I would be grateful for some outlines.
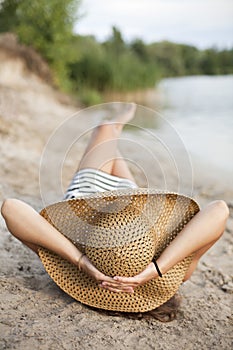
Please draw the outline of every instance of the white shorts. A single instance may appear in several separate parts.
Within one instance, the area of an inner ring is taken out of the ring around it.
[[[137,188],[138,186],[132,181],[128,179],[112,175],[107,173],[100,170],[90,168],[86,168],[78,171],[74,176],[65,194],[64,198],[65,200],[69,199],[73,199],[78,197],[87,195],[92,194],[98,192],[110,191],[129,188]]]

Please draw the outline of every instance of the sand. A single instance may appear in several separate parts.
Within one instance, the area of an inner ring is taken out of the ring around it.
[[[231,308],[233,286],[232,277],[233,191],[228,189],[227,184],[219,177],[210,180],[205,172],[201,171],[194,176],[194,196],[202,206],[215,199],[225,199],[230,206],[231,212],[225,233],[219,242],[203,257],[191,279],[179,289],[183,299],[177,320],[167,324],[154,320],[132,320],[100,313],[74,300],[59,289],[46,273],[39,259],[30,251],[8,233],[2,217],[0,223],[0,241],[1,245],[0,278],[1,309],[0,330],[0,349],[20,349],[24,350],[49,349],[111,349],[161,349],[165,350],[190,349],[231,349],[233,337]],[[43,205],[40,192],[39,179],[40,159],[48,138],[55,129],[78,109],[37,77],[26,70],[21,61],[1,57],[1,69],[6,74],[0,76],[0,135],[1,139],[0,178],[0,202],[9,196],[24,200],[40,211]],[[81,156],[82,147],[80,147],[75,160],[70,157],[66,164],[63,176],[64,184],[68,184],[69,178],[74,170],[77,161]],[[54,190],[48,187],[51,199],[58,199]],[[142,182],[139,173],[135,170],[137,180]],[[82,130],[85,125],[77,125],[77,130]],[[158,188],[161,183],[159,176],[156,180]],[[54,154],[54,158],[60,155]]]

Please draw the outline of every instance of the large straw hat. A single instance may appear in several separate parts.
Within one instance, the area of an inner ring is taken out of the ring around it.
[[[189,221],[199,210],[198,204],[192,199],[183,195],[146,189],[128,189],[94,194],[72,200],[64,201],[50,205],[41,211],[41,215],[46,218],[49,222],[74,243],[81,251],[85,253],[97,268],[108,276],[134,276],[144,269],[151,262],[153,258],[157,259],[161,253]],[[137,287],[133,293],[116,293],[100,288],[96,282],[75,266],[53,253],[43,248],[39,248],[39,255],[46,270],[59,287],[75,299],[85,304],[102,309],[132,312],[144,312],[154,309],[168,300],[176,293],[192,260],[191,255],[177,264],[161,277],[152,280],[142,286]]]

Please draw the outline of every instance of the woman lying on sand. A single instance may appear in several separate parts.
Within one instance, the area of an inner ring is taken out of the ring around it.
[[[160,278],[165,274],[175,265],[189,255],[193,254],[193,259],[185,274],[183,281],[187,281],[195,269],[199,260],[223,234],[229,213],[228,207],[224,201],[218,200],[212,202],[198,212],[185,226],[154,262],[150,262],[145,269],[133,277],[117,276],[108,276],[97,269],[87,256],[82,252],[68,239],[26,203],[16,199],[6,199],[2,205],[1,212],[6,222],[8,229],[13,235],[37,254],[39,247],[43,247],[57,254],[67,260],[93,279],[102,289],[117,293],[127,293],[132,294],[139,287],[154,279]],[[129,104],[127,109],[112,122],[104,123],[95,128],[82,158],[77,172],[65,195],[66,200],[80,197],[96,191],[117,190],[124,188],[137,188],[135,181],[127,165],[120,155],[117,146],[117,141],[125,124],[133,118],[136,108],[135,104]],[[158,315],[163,307],[168,315],[173,315],[171,308],[167,308],[166,303],[158,309]],[[99,181],[99,188],[91,184],[97,174]],[[156,317],[156,312],[150,312]]]

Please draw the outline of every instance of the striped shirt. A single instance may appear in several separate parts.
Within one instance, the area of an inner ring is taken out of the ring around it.
[[[77,172],[74,176],[65,194],[64,199],[72,199],[94,193],[99,192],[109,191],[121,189],[132,188],[137,188],[138,186],[132,181],[128,179],[115,176],[100,170],[89,168],[85,168],[87,169],[82,169]]]

